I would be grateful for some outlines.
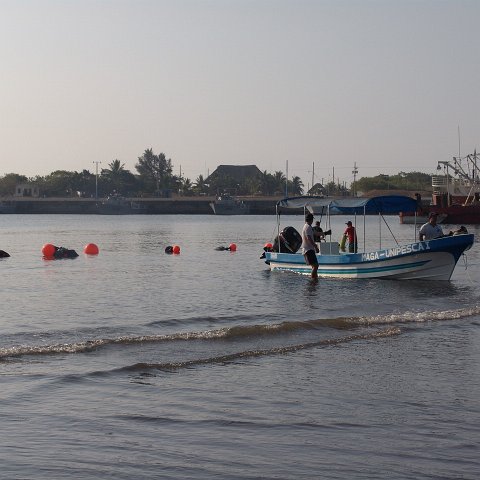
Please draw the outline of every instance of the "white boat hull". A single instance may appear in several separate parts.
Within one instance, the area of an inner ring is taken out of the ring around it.
[[[420,279],[449,280],[453,272],[460,255],[473,244],[473,235],[459,235],[439,239],[415,243],[404,246],[364,253],[332,255],[316,255],[319,263],[318,275],[322,277],[362,279],[375,278],[384,278],[405,280]],[[272,270],[280,271],[284,270],[311,275],[311,267],[305,263],[303,255],[283,253],[267,252],[265,257]]]
[[[249,213],[249,209],[246,205],[242,204],[234,204],[228,205],[211,202],[210,205],[215,215],[245,215]]]

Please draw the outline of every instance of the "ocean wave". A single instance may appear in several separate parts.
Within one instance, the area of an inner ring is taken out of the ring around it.
[[[371,316],[353,317],[342,317],[327,319],[320,319],[305,321],[285,321],[280,323],[268,324],[242,325],[202,331],[155,335],[126,335],[113,338],[102,338],[78,342],[44,345],[22,345],[0,348],[0,360],[17,357],[32,355],[47,355],[85,353],[97,350],[111,345],[132,345],[148,343],[156,343],[180,341],[207,341],[222,340],[233,341],[251,338],[270,337],[289,334],[302,331],[317,330],[324,328],[340,330],[353,330],[359,327],[379,326],[400,323],[400,324],[452,320],[480,315],[480,306],[445,311],[409,312]],[[338,341],[336,339],[320,341]],[[279,347],[287,349],[296,347]]]
[[[315,342],[264,349],[242,351],[234,353],[198,359],[189,360],[181,362],[151,363],[142,362],[112,370],[108,373],[117,372],[143,372],[147,370],[173,371],[205,365],[234,362],[239,360],[274,355],[292,353],[302,350],[318,347],[324,347],[333,346],[363,340],[372,340],[399,335],[402,331],[397,327],[388,327],[388,328],[373,332],[337,338],[327,339],[323,339]]]
[[[206,316],[197,316],[181,318],[182,317],[157,320],[145,324],[146,327],[155,327],[160,326],[160,327],[181,325],[183,326],[188,324],[195,325],[199,323],[208,325],[219,324],[226,324],[257,321],[265,317],[265,314],[253,315],[252,314],[246,315],[238,315],[224,314],[226,315]],[[281,314],[269,314],[269,320],[272,321],[283,318]]]
[[[111,338],[102,338],[79,342],[45,345],[24,345],[0,348],[0,359],[32,355],[42,355],[86,353],[111,345],[133,345],[137,344],[200,340],[214,340],[218,339],[233,340],[252,337],[263,337],[290,333],[295,331],[316,329],[321,326],[326,326],[340,328],[347,328],[349,322],[344,319],[331,319],[327,320],[297,321],[287,321],[276,324],[244,325],[194,332],[186,332],[156,335],[142,335],[138,336],[128,335]]]
[[[397,323],[422,323],[432,321],[445,321],[471,317],[473,316],[480,315],[480,306],[474,306],[452,310],[419,312],[409,311],[397,314],[391,314],[361,317],[355,320],[351,320],[358,325],[375,325]]]

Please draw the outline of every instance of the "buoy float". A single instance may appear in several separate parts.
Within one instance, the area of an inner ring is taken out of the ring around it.
[[[96,255],[99,253],[99,249],[97,245],[93,243],[87,243],[89,244],[85,245],[83,252],[86,254],[91,255]]]
[[[174,245],[172,250],[173,254],[180,254],[180,246],[176,245]]]
[[[56,253],[56,248],[53,244],[47,243],[48,244],[44,244],[42,248],[42,253],[44,257],[50,258],[54,257],[55,251]]]
[[[236,244],[235,243],[231,243],[229,246],[229,250],[232,252],[235,252],[237,248]]]
[[[165,249],[165,253],[170,254],[174,253],[173,252],[173,246],[167,246]]]
[[[266,244],[265,242],[264,249],[272,249],[273,247],[272,243],[268,242]]]

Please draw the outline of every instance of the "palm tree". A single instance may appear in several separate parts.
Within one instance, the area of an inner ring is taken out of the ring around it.
[[[193,185],[190,179],[181,177],[181,180],[180,185],[180,189],[183,195],[191,195],[193,191]]]
[[[198,194],[206,194],[208,191],[208,186],[205,181],[204,177],[200,174],[197,178],[194,185],[194,191]]]
[[[290,188],[292,194],[297,195],[302,195],[303,193],[303,188],[304,186],[302,181],[299,176],[294,176],[289,184],[289,190]]]
[[[101,175],[108,183],[110,189],[118,193],[123,189],[124,183],[123,181],[126,170],[124,168],[124,164],[122,164],[120,160],[116,159],[107,165],[110,167],[106,169],[102,169]]]
[[[266,170],[262,172],[260,180],[260,189],[262,194],[267,195],[271,195],[274,193],[275,189],[276,181],[272,174],[268,173]]]
[[[286,178],[282,171],[276,171],[273,176],[274,177],[275,191],[279,193],[283,192],[285,188]]]

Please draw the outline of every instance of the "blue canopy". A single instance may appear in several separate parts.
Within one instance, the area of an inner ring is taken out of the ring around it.
[[[349,214],[375,214],[379,213],[384,214],[397,214],[400,212],[412,212],[417,210],[417,201],[413,198],[401,195],[386,195],[368,198],[347,198],[335,199],[324,197],[307,196],[286,198],[277,202],[277,207],[288,208],[306,208],[313,212],[324,211],[328,210],[332,213]]]

